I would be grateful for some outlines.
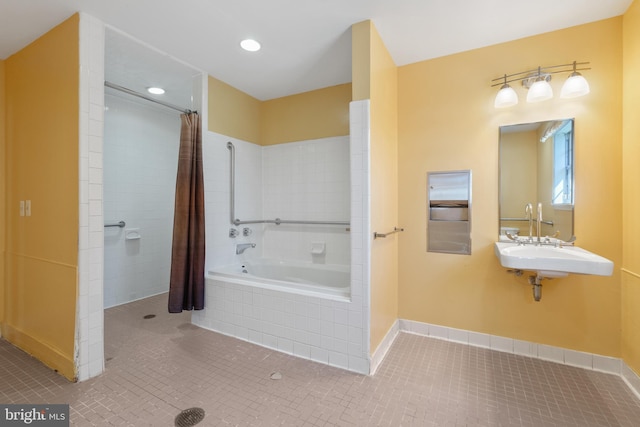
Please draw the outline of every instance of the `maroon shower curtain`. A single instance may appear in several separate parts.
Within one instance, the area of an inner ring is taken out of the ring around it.
[[[204,197],[201,125],[200,117],[197,113],[181,114],[181,132],[175,198],[174,224],[168,309],[170,313],[179,313],[183,310],[199,310],[204,308],[204,270],[205,248],[204,211]]]

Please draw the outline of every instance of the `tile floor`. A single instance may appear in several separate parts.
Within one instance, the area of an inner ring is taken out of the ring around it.
[[[175,418],[182,410],[193,407],[203,408],[206,414],[199,426],[541,426],[637,426],[640,422],[640,402],[619,377],[505,353],[401,333],[374,377],[363,376],[280,353],[193,326],[189,323],[190,313],[168,315],[165,295],[105,310],[105,339],[106,373],[97,378],[77,384],[70,383],[5,341],[0,339],[0,403],[70,403],[71,425],[173,426]],[[282,374],[282,379],[270,379],[275,372]],[[156,314],[153,319],[143,319],[147,314]]]

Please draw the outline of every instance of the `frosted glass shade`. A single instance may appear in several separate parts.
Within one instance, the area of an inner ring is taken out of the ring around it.
[[[561,98],[572,98],[582,96],[587,94],[591,91],[589,85],[587,81],[580,73],[574,72],[565,82],[561,90]]]
[[[553,92],[551,86],[543,78],[534,82],[529,89],[527,96],[527,102],[538,102],[542,101],[547,100],[553,97]]]
[[[514,89],[506,84],[502,86],[495,99],[494,106],[496,108],[504,108],[512,106],[518,104],[518,98],[517,94]]]

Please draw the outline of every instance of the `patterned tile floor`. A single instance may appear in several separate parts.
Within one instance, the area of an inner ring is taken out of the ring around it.
[[[182,410],[193,407],[204,408],[206,416],[197,426],[578,426],[640,426],[640,402],[619,377],[519,356],[402,333],[398,337],[376,375],[372,377],[363,376],[280,353],[195,327],[189,323],[190,314],[167,314],[165,294],[104,311],[106,372],[98,378],[76,384],[70,383],[5,341],[0,339],[0,403],[70,403],[71,425],[173,426],[175,418]],[[282,374],[282,379],[270,379],[274,371]],[[146,314],[156,314],[152,319],[143,319]]]

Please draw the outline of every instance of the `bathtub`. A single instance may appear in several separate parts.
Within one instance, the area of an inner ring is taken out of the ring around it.
[[[337,300],[348,300],[350,296],[350,266],[346,265],[326,264],[316,264],[292,261],[284,261],[268,259],[256,259],[236,264],[219,267],[209,271],[207,278],[209,279],[297,294],[320,297]]]

